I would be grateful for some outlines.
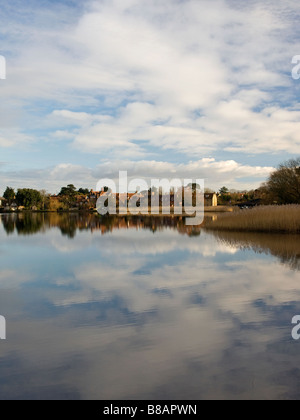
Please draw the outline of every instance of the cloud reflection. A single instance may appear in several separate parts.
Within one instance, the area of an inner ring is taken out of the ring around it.
[[[1,397],[56,397],[92,399],[169,398],[195,399],[214,398],[289,398],[295,396],[293,382],[288,382],[299,363],[297,344],[291,340],[291,317],[300,311],[299,272],[283,256],[297,255],[298,238],[286,245],[277,237],[269,241],[265,236],[249,237],[247,247],[241,238],[217,237],[203,231],[197,236],[181,235],[175,227],[166,226],[153,234],[149,228],[121,228],[110,230],[108,234],[93,233],[88,229],[78,230],[73,239],[63,236],[56,225],[47,226],[40,236],[37,232],[27,243],[23,235],[1,236],[1,248],[5,253],[0,272],[0,304],[8,319],[8,341],[0,349]],[[39,248],[39,260],[26,267],[24,261]],[[26,378],[26,389],[22,391],[20,385]],[[280,246],[289,251],[281,255]]]

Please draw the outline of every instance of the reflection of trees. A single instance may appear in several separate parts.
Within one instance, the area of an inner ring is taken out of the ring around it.
[[[38,232],[43,229],[44,223],[44,218],[43,214],[31,213],[33,214],[25,213],[20,214],[15,214],[3,215],[1,219],[2,219],[2,223],[5,231],[6,231],[7,235],[12,234],[16,230],[19,235],[27,235],[34,234]]]
[[[25,213],[19,216],[21,216],[22,217],[17,217],[16,220],[16,229],[18,233],[18,234],[27,235],[34,234],[38,232],[43,228],[44,224],[44,219],[42,214],[31,213]]]
[[[99,231],[103,235],[111,232],[116,229],[144,229],[152,231],[153,233],[161,231],[167,228],[176,230],[181,234],[191,236],[199,236],[201,231],[200,226],[186,226],[184,217],[176,216],[135,216],[129,215],[121,217],[117,215],[107,216],[100,216],[96,214],[68,213],[53,213],[23,213],[6,215],[2,217],[3,226],[7,234],[13,233],[16,229],[19,234],[33,234],[39,231],[54,228],[59,228],[62,234],[74,239],[77,230],[89,230],[92,232]]]
[[[279,257],[280,262],[287,265],[294,270],[300,270],[300,235],[288,235],[256,233],[237,232],[217,231],[209,231],[208,233],[212,234],[221,242],[233,247],[238,247],[242,249],[250,249],[258,253],[264,253]]]
[[[7,234],[8,235],[12,234],[15,230],[15,221],[16,219],[14,214],[10,215],[4,215],[1,217],[2,223],[4,229]]]
[[[76,214],[71,214],[63,213],[60,218],[57,219],[57,225],[59,228],[63,236],[66,236],[70,238],[74,238],[75,237],[78,226],[78,215]]]

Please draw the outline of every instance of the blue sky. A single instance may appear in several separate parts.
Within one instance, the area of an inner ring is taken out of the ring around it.
[[[127,170],[130,177],[204,178],[206,186],[217,190],[223,185],[236,189],[257,188],[278,164],[287,159],[300,155],[300,81],[291,77],[293,56],[300,54],[300,6],[297,0],[276,1],[190,0],[168,0],[32,1],[1,0],[0,17],[0,52],[7,60],[7,79],[0,82],[0,196],[6,186],[43,188],[55,194],[63,184],[73,183],[78,187],[95,188],[98,180],[105,177],[116,178],[119,170]]]

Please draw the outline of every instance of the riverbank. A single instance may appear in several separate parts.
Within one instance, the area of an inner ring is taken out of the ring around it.
[[[218,216],[216,220],[208,220],[205,224],[204,228],[211,230],[259,232],[280,233],[300,233],[300,205],[284,205],[280,206],[261,206],[250,209],[238,210],[234,212],[225,214]]]
[[[29,210],[25,209],[19,210],[5,210],[4,208],[0,208],[0,213],[4,214],[25,213],[89,213],[89,214],[93,213],[97,213],[97,208],[92,209],[88,209],[72,208],[68,209],[50,210]],[[236,211],[236,208],[229,206],[205,206],[204,209],[204,213],[209,212],[220,213],[224,213]],[[162,213],[162,208],[159,209],[159,214],[151,214],[151,208],[149,208],[147,215],[142,209],[142,215],[149,216],[165,216],[167,215]],[[173,213],[173,208],[171,208],[170,216],[189,216],[194,211],[192,207],[187,214],[183,209],[182,215],[176,214]],[[128,208],[127,215],[133,215]]]

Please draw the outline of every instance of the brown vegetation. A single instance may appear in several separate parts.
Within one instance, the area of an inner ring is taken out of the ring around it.
[[[300,233],[300,205],[284,205],[282,206],[261,206],[250,209],[246,209],[220,215],[215,221],[210,220],[205,223],[205,228],[217,230],[240,231],[267,232],[277,232]]]

